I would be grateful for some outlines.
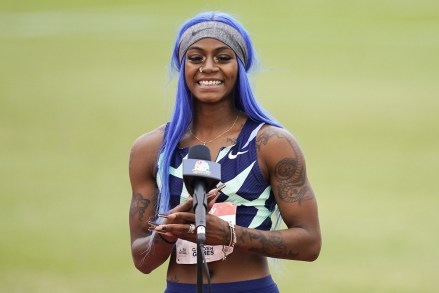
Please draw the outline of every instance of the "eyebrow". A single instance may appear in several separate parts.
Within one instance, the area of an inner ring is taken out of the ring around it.
[[[230,47],[226,46],[220,46],[222,47],[218,47],[213,50],[216,52],[224,50],[229,50],[233,51]],[[194,49],[195,50],[204,51],[206,50],[202,48],[197,46],[190,46],[187,51]]]

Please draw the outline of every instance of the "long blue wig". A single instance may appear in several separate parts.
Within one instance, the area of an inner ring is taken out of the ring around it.
[[[268,114],[257,102],[253,94],[248,78],[247,74],[256,62],[256,59],[251,41],[247,32],[239,22],[229,15],[221,12],[203,12],[190,19],[182,25],[177,35],[173,51],[171,63],[171,69],[177,72],[179,77],[177,87],[175,105],[173,115],[167,127],[160,153],[158,164],[158,183],[160,191],[157,204],[157,212],[163,214],[167,213],[170,209],[169,176],[171,158],[179,142],[185,133],[192,120],[193,110],[193,106],[191,94],[186,84],[184,71],[185,63],[185,55],[180,64],[179,55],[179,42],[182,35],[186,30],[192,26],[201,22],[212,21],[218,21],[229,25],[237,30],[241,34],[245,41],[248,53],[247,63],[245,64],[238,57],[238,78],[234,93],[236,108],[247,114],[250,119],[259,122],[264,122],[271,125],[282,127],[279,123]]]

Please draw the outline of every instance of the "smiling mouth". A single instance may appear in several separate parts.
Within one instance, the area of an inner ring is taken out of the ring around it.
[[[203,80],[196,82],[201,86],[207,87],[212,86],[217,86],[223,84],[223,81],[215,80]]]

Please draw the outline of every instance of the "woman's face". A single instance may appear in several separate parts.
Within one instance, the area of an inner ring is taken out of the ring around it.
[[[193,96],[202,102],[211,103],[215,103],[224,99],[228,99],[232,97],[233,91],[237,80],[238,72],[238,67],[237,58],[233,50],[223,43],[215,39],[206,38],[199,41],[190,46],[186,53],[185,72],[185,80],[187,85]],[[202,67],[202,72],[199,71]]]

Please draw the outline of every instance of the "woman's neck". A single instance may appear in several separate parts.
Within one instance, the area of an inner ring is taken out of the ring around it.
[[[207,109],[199,110],[195,111],[190,127],[192,131],[195,131],[200,134],[207,134],[219,131],[232,126],[239,118],[240,111],[235,108],[231,109],[227,108],[220,109]]]

